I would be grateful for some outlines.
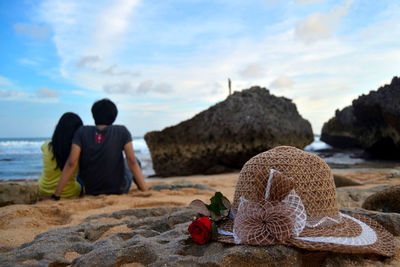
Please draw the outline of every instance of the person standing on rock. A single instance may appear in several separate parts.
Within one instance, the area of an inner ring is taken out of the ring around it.
[[[112,125],[116,118],[118,111],[116,106],[110,99],[103,99],[94,103],[91,110],[96,126],[83,126],[77,130],[72,141],[71,151],[64,168],[59,182],[52,198],[58,200],[78,163],[80,167],[80,176],[85,186],[86,194],[94,195],[105,194],[117,194],[128,193],[132,182],[132,178],[125,174],[125,168],[123,154],[124,150],[127,164],[133,176],[133,180],[141,191],[146,191],[147,187],[138,162],[135,156],[130,132],[122,125]]]

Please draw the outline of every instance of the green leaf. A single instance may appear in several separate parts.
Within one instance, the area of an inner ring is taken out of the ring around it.
[[[225,196],[220,192],[216,192],[214,196],[210,199],[211,203],[211,204],[208,205],[206,204],[207,209],[212,213],[210,214],[214,213],[217,216],[221,216],[221,211],[223,210],[227,210],[227,208],[224,204],[224,202],[228,201],[229,202]]]
[[[215,239],[218,235],[218,232],[217,227],[215,223],[216,222],[212,222],[211,227],[212,231],[212,235]]]

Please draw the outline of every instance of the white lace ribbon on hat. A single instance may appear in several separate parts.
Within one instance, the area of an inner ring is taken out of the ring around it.
[[[351,216],[344,214],[340,213],[340,215],[355,222],[361,226],[362,230],[360,235],[352,237],[338,237],[330,236],[308,237],[294,237],[297,239],[312,242],[319,242],[337,244],[353,246],[364,246],[374,244],[377,240],[377,235],[373,229],[363,222]]]
[[[298,196],[293,188],[286,197],[282,201],[294,211],[295,217],[295,221],[292,233],[293,238],[310,242],[318,242],[356,246],[360,246],[371,245],[377,241],[377,236],[374,230],[366,224],[355,218],[345,214],[339,213],[339,215],[334,218],[328,216],[320,218],[307,218],[304,206],[299,195]],[[360,235],[352,237],[336,237],[332,236],[306,237],[298,237],[305,227],[310,228],[314,228],[320,226],[327,226],[340,223],[343,216],[344,217],[357,223],[362,229]],[[274,178],[274,173],[277,170],[271,169],[268,181],[265,195],[265,199],[268,200],[270,194],[272,182]],[[224,235],[233,236],[235,244],[240,244],[241,242],[240,238],[233,232],[218,229],[218,233]],[[240,197],[239,211],[242,205],[248,201],[244,197]],[[230,214],[231,219],[234,219],[235,215],[232,208]]]
[[[293,236],[299,236],[300,234],[303,230],[306,225],[307,217],[305,210],[305,208],[301,200],[300,195],[299,197],[293,188],[289,193],[282,201],[283,202],[288,206],[294,210],[294,213],[296,217],[294,226],[293,231]],[[265,195],[265,199],[269,200],[269,197],[271,189],[272,182],[274,178],[274,172],[278,172],[276,170],[272,169],[271,168],[267,186],[267,187]]]

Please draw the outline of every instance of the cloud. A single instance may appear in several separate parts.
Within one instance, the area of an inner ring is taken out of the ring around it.
[[[84,56],[78,61],[77,66],[80,68],[89,67],[93,67],[93,65],[94,65],[101,62],[101,58],[98,56]]]
[[[227,76],[232,79],[233,91],[248,88],[256,81],[259,86],[272,86],[271,93],[284,92],[285,96],[295,100],[318,91],[329,103],[330,99],[326,94],[338,94],[337,102],[323,108],[330,114],[346,101],[351,102],[350,98],[339,97],[338,87],[349,86],[349,92],[356,95],[366,89],[374,89],[376,80],[380,83],[399,69],[400,55],[397,49],[399,42],[394,36],[399,35],[398,18],[393,15],[393,20],[376,28],[365,39],[359,34],[366,32],[366,28],[387,17],[371,17],[368,24],[359,23],[359,17],[349,17],[349,24],[339,24],[348,11],[350,1],[329,1],[313,6],[299,6],[296,1],[281,1],[269,9],[285,11],[277,16],[267,16],[264,21],[260,16],[260,27],[251,27],[250,20],[236,20],[236,9],[222,5],[227,12],[214,11],[219,18],[207,17],[207,24],[199,23],[198,13],[184,12],[177,14],[168,11],[176,9],[175,1],[166,1],[156,5],[144,0],[138,13],[129,3],[125,6],[124,1],[108,2],[101,1],[93,6],[87,1],[68,1],[68,7],[66,2],[56,0],[44,1],[53,5],[61,4],[58,9],[48,8],[42,11],[54,33],[54,42],[61,61],[60,69],[66,72],[69,81],[88,92],[98,94],[111,94],[123,104],[130,106],[147,101],[153,107],[162,101],[162,105],[179,109],[205,108],[214,103],[223,100],[227,94]],[[111,15],[111,3],[118,5],[114,11],[124,6],[132,10],[124,18],[118,31],[118,36],[113,37],[109,26],[104,36],[101,31],[109,18],[113,20],[110,25],[118,24]],[[313,122],[327,120],[331,114],[322,116],[318,107],[310,105],[313,99],[296,103],[303,116]],[[140,70],[142,79],[128,77],[136,70]],[[320,13],[303,15],[308,8]],[[232,28],[228,35],[225,30],[226,25]],[[222,22],[225,26],[221,28],[217,22]],[[293,90],[277,90],[293,87]],[[343,25],[343,31],[336,30]],[[368,4],[369,8],[376,5]]]
[[[330,37],[333,33],[335,28],[339,25],[340,19],[346,15],[347,15],[349,8],[354,0],[346,0],[345,5],[343,6],[336,6],[332,8],[330,12],[326,13],[314,13],[310,15],[305,19],[297,24],[295,30],[295,36],[302,41],[308,44],[323,39]]]
[[[100,71],[100,73],[107,75],[114,76],[130,76],[135,77],[140,76],[140,72],[135,72],[124,70],[122,70],[118,69],[117,65],[115,64],[112,65]]]
[[[103,90],[108,93],[115,94],[128,94],[134,92],[135,90],[131,83],[129,82],[120,82],[122,83],[107,84],[103,86]]]
[[[0,90],[0,98],[8,98],[12,96],[13,94],[13,92],[9,90]]]
[[[57,98],[59,94],[58,93],[57,91],[50,89],[46,87],[42,87],[38,89],[37,89],[36,93],[38,97],[49,98]]]
[[[214,95],[220,92],[224,89],[222,85],[219,83],[218,82],[214,83],[211,87],[210,94]],[[226,89],[227,91],[230,89]],[[228,87],[229,86],[225,87],[228,88]]]
[[[8,86],[12,85],[12,83],[9,79],[5,77],[0,75],[0,85],[3,86]]]
[[[306,5],[316,3],[318,3],[324,0],[299,0],[296,2],[302,5]]]
[[[248,79],[246,78],[261,78],[266,76],[266,73],[262,66],[259,64],[250,64],[241,71],[238,73],[242,76],[241,77]]]
[[[81,90],[72,90],[71,93],[75,95],[86,95],[86,92]]]
[[[125,70],[120,69],[116,64],[112,64],[111,66],[105,65],[103,61],[100,57],[101,56],[93,55],[91,56],[85,56],[80,59],[77,64],[78,69],[79,68],[85,68],[103,75],[116,76],[130,76],[135,77],[140,76],[140,72],[136,72]]]
[[[138,93],[140,93],[144,94],[150,92],[154,92],[164,94],[172,92],[172,86],[166,83],[160,83],[156,84],[151,80],[146,80],[148,81],[141,82],[138,87],[137,90]]]
[[[37,66],[40,64],[36,61],[31,59],[26,58],[22,58],[17,61],[23,65],[33,66]]]
[[[34,39],[43,40],[47,39],[50,35],[50,31],[51,32],[49,27],[44,25],[36,25],[20,23],[16,23],[14,26],[14,31],[15,29],[16,33],[22,35],[27,36]]]
[[[140,1],[138,0],[118,0],[112,1],[104,0],[100,0],[95,3],[91,1],[83,1],[73,0],[69,1],[57,0],[42,0],[37,9],[36,20],[40,23],[51,26],[52,31],[54,32],[52,40],[53,41],[58,55],[60,59],[59,70],[63,78],[67,79],[82,87],[82,70],[77,65],[81,67],[87,67],[91,64],[97,65],[96,58],[90,56],[97,56],[105,62],[114,62],[114,57],[120,50],[126,46],[127,31],[131,28],[132,24],[130,23],[134,12]],[[108,66],[98,65],[102,68],[96,71],[104,71],[113,64],[108,64]],[[90,53],[88,58],[82,57],[82,55],[88,55],[88,51]],[[104,85],[104,80],[99,82]],[[116,64],[120,66],[124,64]]]
[[[280,76],[274,80],[272,82],[270,85],[271,88],[278,89],[284,89],[291,88],[294,84],[293,80],[288,77],[284,75],[282,75]]]
[[[112,2],[112,6],[109,6],[102,11],[97,21],[97,25],[95,34],[94,39],[95,37],[96,48],[101,54],[106,53],[115,49],[118,45],[118,43],[122,43],[124,36],[130,25],[130,18],[133,13],[134,9],[139,5],[140,1],[138,0],[117,0]],[[119,42],[115,42],[116,39]]]
[[[172,92],[172,86],[166,83],[155,83],[151,80],[147,80],[142,82],[137,86],[138,87],[133,86],[131,82],[127,81],[121,82],[119,83],[107,84],[103,86],[103,90],[108,93],[115,94],[144,94],[153,93],[166,94]]]
[[[28,96],[30,96],[26,93],[13,90],[4,90],[0,89],[0,98],[4,99],[5,100],[16,100],[27,99]]]

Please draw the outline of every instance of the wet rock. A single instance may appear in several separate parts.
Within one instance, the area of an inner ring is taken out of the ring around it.
[[[0,207],[13,204],[31,204],[35,203],[38,199],[38,188],[37,181],[5,181],[0,183]]]
[[[400,185],[396,185],[385,189],[374,194],[368,197],[364,202],[362,206],[364,209],[380,211],[385,212],[393,212],[400,213]]]
[[[236,92],[225,100],[196,115],[192,118],[181,123],[163,130],[150,132],[145,135],[145,139],[150,151],[154,168],[156,175],[164,177],[178,175],[207,174],[226,172],[241,168],[246,161],[255,155],[279,145],[289,145],[302,149],[313,141],[313,133],[310,123],[301,117],[297,110],[296,105],[288,98],[272,96],[267,89],[259,87],[253,87],[241,92]]]
[[[363,184],[359,182],[344,176],[343,175],[333,174],[335,185],[337,187],[354,186],[356,186],[363,185]]]
[[[376,91],[372,91],[367,95],[363,95],[353,101],[352,105],[347,107],[340,111],[336,111],[335,116],[323,125],[321,136],[321,140],[334,147],[346,148],[349,147],[360,147],[369,152],[372,156],[385,159],[400,159],[400,77],[393,77],[391,84],[381,87]]]
[[[400,178],[400,171],[396,171],[398,170],[394,171],[388,174],[386,177],[390,179],[396,179]]]
[[[338,202],[338,206],[342,208],[360,208],[364,202],[367,198],[375,193],[383,190],[390,187],[391,186],[383,185],[382,185],[370,188],[345,187],[341,187],[336,189]]]
[[[0,266],[7,266],[141,266],[305,266],[396,266],[400,260],[399,242],[397,242],[396,255],[390,258],[368,255],[349,255],[326,252],[313,252],[282,245],[268,246],[264,247],[235,245],[216,242],[210,242],[205,245],[198,245],[191,239],[187,229],[196,214],[188,208],[161,207],[150,209],[132,209],[109,213],[90,216],[77,226],[55,229],[38,235],[33,241],[14,248],[8,247],[0,247]],[[400,225],[395,217],[391,224]],[[127,229],[123,232],[112,231],[116,229]],[[367,211],[367,216],[376,216],[371,213]],[[362,212],[351,209],[349,212]],[[113,233],[108,236],[104,233]]]
[[[346,266],[347,267],[381,267],[385,266],[396,267],[400,266],[400,238],[395,238],[396,252],[396,256],[389,258],[378,256],[373,256],[363,257],[359,255],[333,254],[327,257],[323,264],[319,266],[330,267]],[[313,266],[317,266],[319,265],[315,265]],[[309,266],[311,265],[306,265]]]
[[[152,190],[158,190],[156,191],[163,190],[179,190],[185,188],[194,188],[202,190],[216,191],[216,190],[212,188],[205,185],[199,184],[193,184],[190,183],[186,184],[159,184],[153,185],[149,188]]]

